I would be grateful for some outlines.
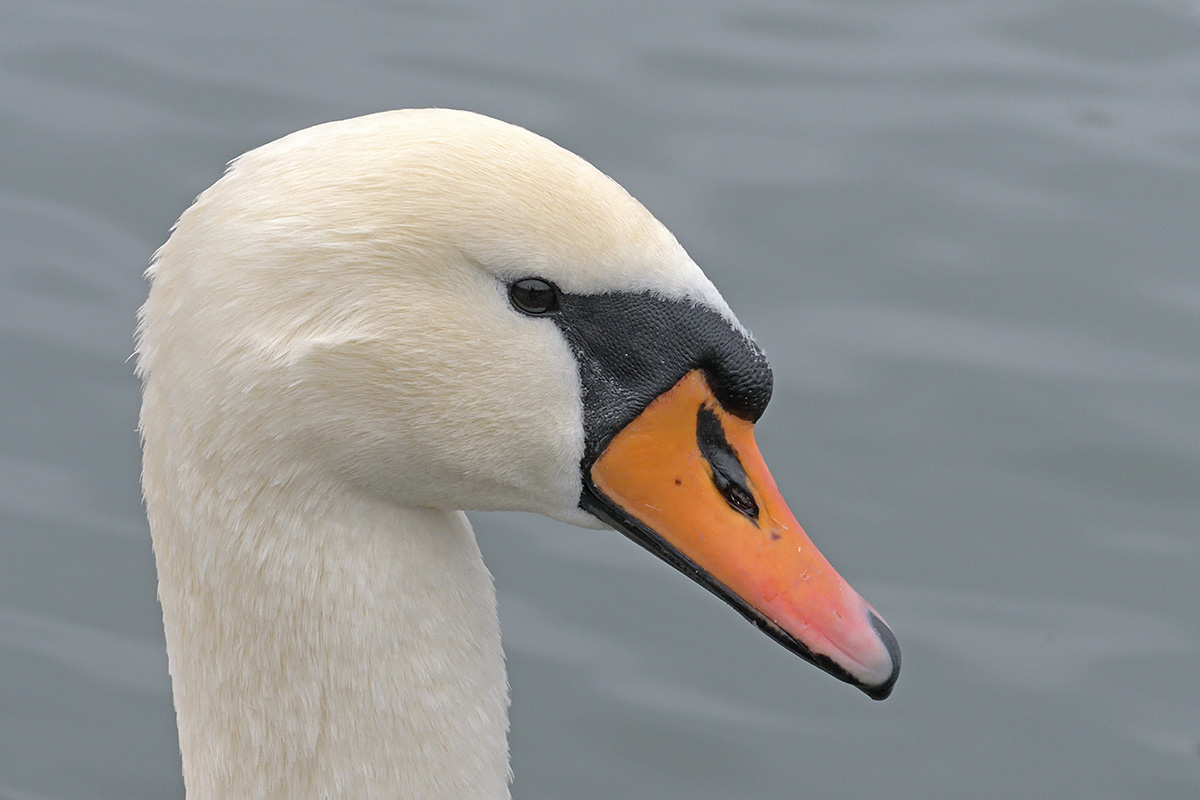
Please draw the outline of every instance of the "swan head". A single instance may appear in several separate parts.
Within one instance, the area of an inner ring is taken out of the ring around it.
[[[819,554],[788,509],[755,446],[752,428],[771,398],[771,373],[765,357],[713,286],[670,233],[622,188],[580,158],[521,128],[462,111],[424,110],[384,113],[304,130],[242,156],[182,217],[150,269],[152,289],[139,321],[139,369],[145,384],[144,415],[178,447],[195,449],[215,477],[253,473],[259,481],[319,486],[337,484],[410,507],[527,510],[589,527],[613,526],[717,594],[784,646],[876,698],[888,696],[899,671],[899,652],[890,630]]]

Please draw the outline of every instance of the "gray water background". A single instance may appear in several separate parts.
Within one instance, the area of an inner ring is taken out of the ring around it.
[[[877,704],[789,655],[713,598],[614,533],[583,531],[526,515],[472,515],[498,590],[515,703],[511,738],[517,798],[1198,798],[1200,783],[1200,7],[1190,2],[1068,0],[595,3],[37,1],[0,3],[0,799],[181,798],[182,788],[148,531],[140,504],[130,329],[146,288],[140,274],[177,215],[240,152],[309,124],[397,106],[473,108],[535,129],[587,158],[629,188],[676,233],[769,352],[778,386],[758,439],[794,511],[836,566],[889,619],[902,644],[906,666],[892,700]]]

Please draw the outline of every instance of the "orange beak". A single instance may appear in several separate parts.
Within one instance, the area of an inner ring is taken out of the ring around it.
[[[591,510],[731,604],[752,622],[795,653],[879,700],[889,696],[898,675],[901,660],[895,637],[884,622],[819,553],[788,508],[754,443],[753,424],[723,410],[700,370],[692,370],[613,437],[591,468],[590,478],[598,506]]]

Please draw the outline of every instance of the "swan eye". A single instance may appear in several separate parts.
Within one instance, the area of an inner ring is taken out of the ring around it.
[[[514,307],[524,313],[531,315],[543,315],[559,311],[559,290],[553,284],[538,278],[526,278],[513,282],[509,288],[509,296]]]

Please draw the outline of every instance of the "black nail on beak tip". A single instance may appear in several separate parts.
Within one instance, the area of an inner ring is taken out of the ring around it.
[[[897,639],[889,627],[873,612],[869,612],[869,619],[874,629],[884,644],[892,660],[892,670],[890,675],[884,683],[874,686],[862,686],[862,690],[871,698],[877,700],[886,699],[891,693],[898,678],[901,662],[901,656]]]

